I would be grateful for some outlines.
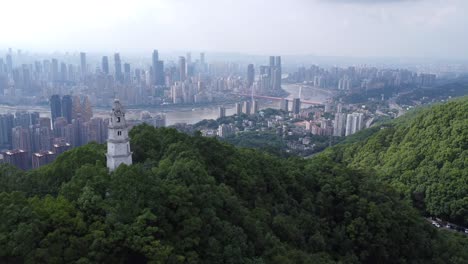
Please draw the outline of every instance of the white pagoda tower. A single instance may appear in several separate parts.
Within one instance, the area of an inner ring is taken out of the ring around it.
[[[123,163],[128,165],[132,165],[132,153],[130,150],[130,145],[128,133],[128,128],[125,117],[125,114],[122,106],[118,99],[115,99],[110,117],[110,120],[108,128],[107,153],[107,166],[110,171],[114,171],[119,165]]]

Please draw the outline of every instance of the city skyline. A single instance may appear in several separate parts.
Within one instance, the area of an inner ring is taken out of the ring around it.
[[[130,6],[124,1],[104,1],[91,5],[91,1],[67,2],[48,0],[37,3],[25,0],[4,3],[5,10],[20,10],[26,4],[31,7],[19,16],[17,12],[8,12],[0,18],[0,24],[4,25],[0,49],[12,47],[36,51],[75,51],[100,52],[117,51],[121,53],[150,53],[156,45],[159,49],[173,52],[184,50],[215,52],[234,52],[263,55],[272,54],[294,55],[307,54],[322,56],[385,57],[423,57],[468,59],[468,54],[464,47],[468,45],[468,39],[464,36],[467,19],[464,15],[468,9],[468,3],[460,0],[393,1],[348,1],[342,0],[328,1],[318,0],[312,1],[294,0],[286,4],[282,1],[231,1],[223,0],[215,2],[204,0],[195,3],[184,0],[137,1]]]

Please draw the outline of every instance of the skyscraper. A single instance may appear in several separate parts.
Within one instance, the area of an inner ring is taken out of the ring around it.
[[[333,135],[336,136],[340,137],[345,135],[346,123],[346,114],[337,112],[335,115],[334,124],[334,130]]]
[[[131,83],[131,73],[130,64],[128,63],[124,63],[124,80],[126,84],[127,82],[127,84]]]
[[[275,59],[275,67],[273,77],[274,82],[273,87],[273,89],[277,90],[281,89],[282,74],[281,57],[282,56],[276,56]]]
[[[226,116],[226,108],[221,106],[220,108],[219,106],[219,111],[218,118],[222,118]]]
[[[254,114],[258,112],[259,110],[259,104],[257,100],[253,100],[252,103],[252,114]]]
[[[114,55],[115,73],[115,78],[118,82],[122,83],[123,79],[122,68],[121,61],[119,53],[115,53]]]
[[[28,152],[29,153],[31,153],[32,147],[31,136],[29,128],[27,129],[20,126],[17,126],[12,129],[12,145],[13,149],[22,149]]]
[[[275,67],[275,57],[274,56],[270,56],[269,59],[269,66],[271,67]]]
[[[185,57],[181,56],[179,58],[179,69],[180,75],[179,77],[181,82],[185,81],[186,79],[186,64]]]
[[[87,70],[86,53],[84,52],[80,52],[80,60],[81,72],[83,79],[86,74],[87,72]]]
[[[0,115],[0,148],[5,149],[11,149],[12,147],[12,129],[14,126],[14,116],[11,114],[4,114]]]
[[[59,80],[59,65],[58,60],[54,58],[53,60],[52,58],[51,69],[51,81],[55,82]]]
[[[242,110],[244,114],[249,115],[251,114],[251,102],[249,101],[244,101],[243,105],[243,109]]]
[[[62,115],[66,120],[68,124],[71,124],[72,122],[72,104],[73,106],[72,97],[69,95],[64,95],[61,102]]]
[[[247,87],[251,88],[250,87],[252,86],[255,79],[255,73],[254,66],[253,64],[249,64],[247,68]]]
[[[34,153],[32,156],[32,168],[35,169],[36,169],[44,165],[51,163],[56,158],[56,154],[54,152],[50,151],[39,151],[41,152]]]
[[[200,62],[201,64],[205,64],[205,53],[201,52],[203,53],[200,53]]]
[[[60,71],[60,79],[62,82],[66,82],[68,79],[67,77],[68,73],[66,64],[62,62],[61,64]]]
[[[55,121],[57,117],[61,117],[62,115],[62,110],[60,96],[56,94],[51,96],[50,101],[51,112],[52,122],[54,122]]]
[[[200,53],[200,58],[198,67],[198,71],[203,73],[207,71],[207,69],[205,61],[205,53],[201,52],[203,53]]]
[[[359,131],[363,128],[364,124],[364,117],[363,113],[353,113],[347,115],[346,126],[345,134],[346,136],[351,135]]]
[[[236,111],[236,115],[241,115],[242,113],[242,104],[240,103],[236,103],[235,106]]]
[[[281,100],[280,105],[280,109],[286,112],[290,111],[289,110],[288,99],[284,98],[282,99]]]
[[[30,165],[30,164],[27,151],[21,149],[17,149],[15,150],[7,151],[3,153],[4,158],[5,162],[17,167],[23,170],[25,170],[29,169]]]
[[[300,98],[294,98],[292,102],[292,112],[295,114],[299,114],[301,107],[301,103]]]
[[[107,56],[103,56],[102,59],[102,72],[106,74],[109,74],[109,65],[108,58]]]
[[[164,67],[164,62],[161,60],[159,60],[156,65],[156,85],[163,85],[165,84]]]
[[[11,73],[13,70],[13,62],[11,54],[7,54],[6,57],[6,65],[7,73]]]
[[[189,52],[187,52],[186,57],[186,61],[187,65],[191,64],[192,63],[191,58],[191,53]]]
[[[156,85],[157,85],[158,79],[158,67],[159,57],[158,50],[154,50],[152,56],[152,72],[153,84]]]
[[[82,117],[84,121],[90,121],[93,115],[93,112],[90,99],[89,100],[89,96],[84,96],[82,106]]]

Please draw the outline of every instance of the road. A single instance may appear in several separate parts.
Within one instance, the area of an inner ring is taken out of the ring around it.
[[[455,225],[455,224],[440,220],[441,219],[435,220],[434,220],[431,218],[424,218],[430,223],[436,222],[441,226],[436,228],[440,229],[465,235],[468,236],[468,233],[464,232],[466,231],[457,230],[456,228],[458,227],[463,229],[464,230],[468,230],[468,228]],[[449,228],[445,226],[448,224],[452,226],[452,228]]]
[[[399,112],[398,113],[397,117],[399,117],[405,114],[405,110],[400,106],[396,103],[396,98],[394,97],[389,99],[389,105],[390,109],[395,109]]]

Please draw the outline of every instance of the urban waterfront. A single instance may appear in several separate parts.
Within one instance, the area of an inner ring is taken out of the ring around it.
[[[216,119],[218,116],[220,103],[215,103],[205,106],[196,106],[192,108],[186,105],[181,105],[176,108],[149,107],[144,109],[136,108],[129,108],[127,115],[129,119],[139,119],[140,115],[142,111],[147,111],[153,114],[164,113],[166,116],[166,125],[173,125],[177,123],[182,123],[193,124],[205,119]],[[301,85],[302,89],[301,99],[315,101],[323,103],[333,95],[333,92],[310,86],[295,84],[283,84],[281,88],[289,94],[287,97],[289,99],[298,98],[299,96]],[[40,106],[18,105],[16,106],[0,105],[0,114],[11,113],[18,111],[39,112],[41,117],[50,117],[50,105]],[[280,105],[280,101],[262,100],[260,104],[260,109],[264,109],[268,108],[279,109]],[[107,118],[110,110],[101,108],[94,108],[94,116],[97,117]],[[222,105],[226,108],[226,115],[233,115],[235,112],[235,104]],[[309,106],[305,104],[301,106],[305,108]]]

